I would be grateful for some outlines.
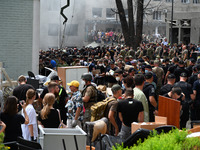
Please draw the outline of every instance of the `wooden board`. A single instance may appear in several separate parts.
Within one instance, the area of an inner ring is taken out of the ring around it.
[[[88,66],[73,66],[69,67],[59,67],[57,68],[58,74],[58,75],[61,79],[63,83],[63,86],[66,90],[67,88],[67,83],[69,83],[73,80],[75,80],[79,81],[80,84],[79,89],[80,90],[82,90],[83,86],[81,83],[81,77],[83,73],[88,73],[89,69]]]
[[[179,101],[165,97],[161,96],[159,96],[158,114],[158,116],[168,117],[167,118],[167,124],[169,125],[173,125],[177,127],[178,128],[179,128],[180,120],[180,101]]]

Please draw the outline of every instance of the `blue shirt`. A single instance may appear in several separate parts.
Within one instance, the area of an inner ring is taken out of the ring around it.
[[[72,95],[71,99],[69,100],[68,101],[65,107],[68,108],[67,115],[69,120],[70,119],[74,119],[76,112],[77,108],[80,107],[81,109],[80,116],[79,114],[78,120],[82,121],[83,119],[83,105],[82,96],[80,91],[76,91],[78,92],[74,92]]]

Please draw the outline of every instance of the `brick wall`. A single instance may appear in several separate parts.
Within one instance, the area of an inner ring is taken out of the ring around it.
[[[33,0],[1,0],[0,3],[0,62],[3,62],[4,67],[5,67],[8,74],[12,79],[17,79],[19,75],[23,74],[27,76],[27,71],[32,70],[32,42],[33,20]]]

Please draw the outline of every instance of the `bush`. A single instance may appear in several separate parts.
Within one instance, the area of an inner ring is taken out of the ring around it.
[[[4,132],[0,133],[0,150],[8,150],[9,148],[10,147],[6,147],[3,143],[4,137],[4,133],[2,133]]]
[[[133,145],[133,147],[129,148],[123,148],[123,145],[117,145],[117,148],[113,147],[113,150],[186,150],[199,149],[200,147],[200,139],[197,137],[191,138],[187,138],[185,137],[189,134],[188,133],[186,130],[182,131],[177,130],[179,129],[175,129],[167,133],[162,133],[159,135],[154,131],[153,135],[149,136],[142,144],[140,139],[137,144]]]

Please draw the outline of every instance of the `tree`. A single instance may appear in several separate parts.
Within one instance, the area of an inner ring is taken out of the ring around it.
[[[127,0],[128,12],[128,23],[125,14],[125,13],[122,2],[121,0],[114,0],[116,1],[116,5],[117,7],[120,20],[123,34],[125,39],[125,44],[134,48],[135,50],[139,45],[142,40],[143,22],[143,17],[144,11],[143,7],[144,3],[144,0],[137,0],[137,9],[136,28],[135,27],[134,22],[133,5],[133,1],[131,0]],[[136,31],[134,30],[136,29]]]

